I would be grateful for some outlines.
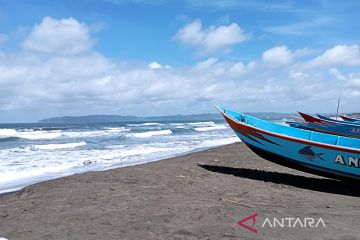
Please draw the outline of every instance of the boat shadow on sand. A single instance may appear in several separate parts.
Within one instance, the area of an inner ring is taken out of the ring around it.
[[[287,173],[273,172],[262,170],[242,168],[238,168],[222,166],[210,165],[199,165],[198,166],[206,170],[213,172],[231,175],[238,177],[261,181],[266,182],[270,182],[278,184],[282,184],[304,189],[327,193],[343,195],[356,197],[360,197],[360,193],[359,182],[351,181],[342,181],[333,179],[325,178],[319,178],[297,175]]]

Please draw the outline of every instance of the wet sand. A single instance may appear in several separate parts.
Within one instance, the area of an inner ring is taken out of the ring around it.
[[[276,165],[253,154],[242,142],[221,147],[161,161],[100,172],[91,172],[39,183],[17,192],[0,195],[0,236],[10,240],[17,239],[132,239],[136,240],[149,239],[360,239],[360,184],[347,183],[300,172]],[[271,220],[291,217],[295,219],[313,218],[316,222],[320,218],[324,221],[326,228],[321,224],[316,227],[302,227],[298,224],[294,227],[289,227],[286,221],[284,227],[262,226],[267,217]],[[257,213],[255,226],[250,219],[243,223],[258,232],[256,233],[238,225],[238,220]]]

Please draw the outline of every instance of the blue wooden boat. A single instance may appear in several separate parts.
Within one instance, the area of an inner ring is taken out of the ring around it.
[[[353,124],[360,125],[360,122],[356,121],[350,121],[344,120],[342,121],[334,119],[318,114],[316,114],[318,118],[324,120],[332,122],[344,124],[344,123],[348,123]]]
[[[318,118],[312,116],[304,113],[299,112],[299,113],[306,122],[306,125],[315,131],[332,134],[351,137],[360,138],[360,125],[355,123],[342,122],[340,121],[336,122],[332,120],[331,121]]]
[[[360,119],[358,119],[344,115],[339,114],[339,115],[344,121],[353,122],[359,122],[360,124]]]
[[[286,126],[260,119],[222,107],[217,107],[227,122],[241,140],[251,149],[260,156],[266,159],[276,163],[303,171],[325,176],[343,179],[353,179],[360,180],[360,139],[351,138],[335,135],[328,134]]]

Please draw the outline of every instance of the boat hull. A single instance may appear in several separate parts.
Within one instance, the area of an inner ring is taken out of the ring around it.
[[[349,148],[337,146],[335,142],[333,144],[314,141],[316,138],[321,137],[323,141],[326,139],[333,141],[338,141],[340,137],[324,134],[288,127],[293,130],[287,129],[283,127],[271,126],[278,132],[272,132],[261,128],[261,126],[253,126],[247,122],[245,114],[243,119],[236,119],[222,112],[225,119],[240,139],[256,153],[262,157],[273,162],[302,171],[309,172],[324,176],[342,179],[353,179],[360,180],[360,170],[359,166],[360,150],[356,148]],[[284,134],[278,133],[285,130],[287,131],[300,131],[295,134],[310,135],[309,139],[303,138],[298,138]]]
[[[317,118],[313,117],[309,115],[302,113],[298,112],[303,118],[306,122],[307,126],[315,131],[331,134],[334,134],[344,136],[352,137],[356,138],[360,138],[360,125],[355,123],[350,123],[333,120],[327,120],[323,118],[325,117]]]
[[[355,121],[349,122],[351,121],[341,120],[334,119],[318,114],[316,114],[319,119],[325,120],[331,122],[342,124],[351,124],[360,125],[360,123],[359,123]]]
[[[339,116],[345,121],[351,122],[354,123],[360,123],[360,120],[355,118],[350,117],[343,115],[340,114]]]
[[[303,164],[300,163],[284,156],[276,154],[273,153],[251,145],[252,144],[245,143],[252,151],[262,158],[266,160],[282,166],[301,171],[329,178],[332,178],[340,180],[351,181],[359,181],[360,179],[359,178],[355,176],[351,177],[343,174],[336,174],[323,168],[321,168],[314,166]]]

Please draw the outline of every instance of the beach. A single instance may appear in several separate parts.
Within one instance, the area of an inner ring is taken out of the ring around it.
[[[301,172],[277,165],[258,157],[241,142],[223,146],[155,162],[115,169],[83,173],[34,184],[19,191],[0,195],[0,236],[9,240],[16,239],[242,239],[360,239],[360,189],[356,183],[339,181]],[[238,225],[238,221],[248,217],[242,223],[249,228]],[[283,224],[273,225],[274,218]],[[311,219],[315,222],[315,226],[308,226]]]

